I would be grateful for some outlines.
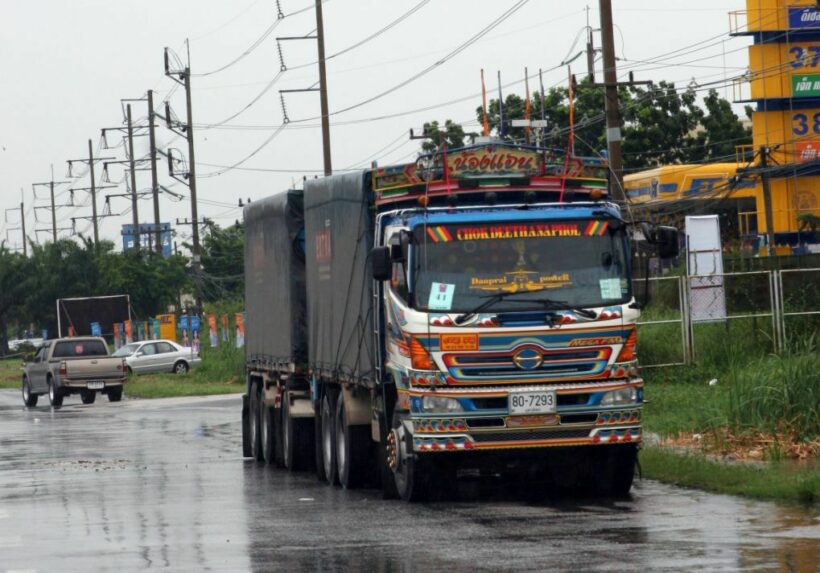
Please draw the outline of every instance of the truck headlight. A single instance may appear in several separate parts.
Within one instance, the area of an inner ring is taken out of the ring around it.
[[[425,412],[436,413],[442,413],[463,412],[463,408],[458,400],[453,398],[438,396],[424,396],[422,402],[422,407]]]
[[[605,406],[632,404],[636,402],[638,393],[636,387],[628,387],[605,393],[601,400],[600,405]]]

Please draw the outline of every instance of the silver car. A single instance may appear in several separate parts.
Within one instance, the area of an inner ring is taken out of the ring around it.
[[[182,346],[169,340],[155,340],[151,341],[136,342],[127,344],[116,351],[113,356],[122,357],[126,360],[129,372],[137,374],[155,372],[171,372],[181,374],[186,373],[192,368],[200,364],[202,358],[190,348]]]

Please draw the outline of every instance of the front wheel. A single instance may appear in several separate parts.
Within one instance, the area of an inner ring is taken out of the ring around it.
[[[189,368],[188,364],[184,361],[179,361],[174,365],[173,372],[176,374],[184,374],[188,372]]]
[[[83,404],[94,404],[96,397],[96,392],[92,390],[81,390],[81,400]]]
[[[64,396],[62,390],[56,386],[52,378],[49,378],[48,381],[49,392],[48,390],[49,401],[52,408],[57,409],[61,407],[63,403]]]
[[[402,416],[396,414],[391,431],[387,437],[387,452],[388,464],[393,472],[397,493],[404,501],[411,502],[425,501],[430,495],[429,480],[431,470],[429,459],[413,452],[412,443],[412,437],[404,425]]]
[[[598,455],[595,460],[596,469],[593,484],[595,493],[602,496],[623,497],[628,495],[633,483],[638,451],[635,444],[621,445],[603,446],[596,452]]]
[[[116,386],[109,388],[108,393],[107,392],[109,402],[117,402],[121,401],[123,393],[123,386]]]
[[[22,384],[22,398],[25,406],[29,408],[36,406],[38,401],[38,395],[31,392],[30,384],[27,377],[24,377]]]

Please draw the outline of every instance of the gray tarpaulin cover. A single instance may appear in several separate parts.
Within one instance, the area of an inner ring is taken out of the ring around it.
[[[305,300],[305,269],[303,245],[303,191],[290,190],[249,204],[244,209],[245,230],[246,324],[246,351],[249,359],[267,361],[285,367],[290,363],[305,366],[307,358],[306,309]]]
[[[372,331],[372,284],[368,256],[373,240],[374,214],[370,205],[369,179],[365,171],[305,181],[305,213],[309,336],[309,362],[314,371],[327,378],[336,377],[340,379],[369,385],[375,382]]]

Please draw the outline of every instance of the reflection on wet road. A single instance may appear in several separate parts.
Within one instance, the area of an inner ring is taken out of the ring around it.
[[[240,458],[239,397],[190,398],[83,405],[70,397],[62,410],[54,412],[43,406],[26,412],[16,391],[0,390],[0,573],[11,570],[46,571],[126,571],[160,569],[187,571],[357,571],[380,572],[596,570],[817,571],[820,563],[820,510],[762,503],[680,489],[646,481],[638,482],[631,500],[613,502],[581,500],[533,504],[502,488],[463,493],[464,501],[419,505],[383,500],[376,490],[346,491],[319,484],[313,476],[265,468]]]

